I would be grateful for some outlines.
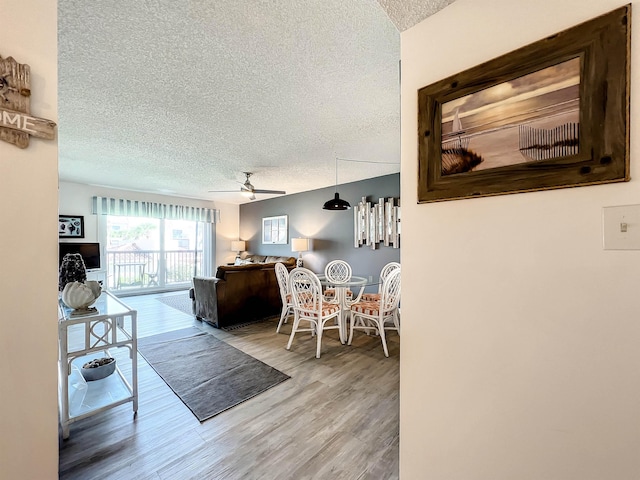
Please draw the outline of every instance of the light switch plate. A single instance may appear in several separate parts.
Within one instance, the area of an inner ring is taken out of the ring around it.
[[[603,246],[605,250],[640,250],[640,205],[628,205],[620,206],[604,207],[602,216],[603,226]]]

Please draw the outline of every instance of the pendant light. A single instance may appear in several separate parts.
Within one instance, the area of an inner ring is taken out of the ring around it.
[[[336,156],[336,164],[335,168],[336,170],[336,189],[335,194],[333,198],[324,203],[323,209],[336,211],[339,210],[346,210],[350,208],[350,204],[346,200],[340,199],[339,194],[337,191],[338,179],[338,159]]]

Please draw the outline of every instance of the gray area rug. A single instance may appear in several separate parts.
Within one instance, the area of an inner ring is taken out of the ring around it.
[[[183,329],[138,339],[138,351],[158,374],[193,413],[202,422],[269,389],[291,377],[200,330],[194,327]]]
[[[181,311],[189,315],[193,316],[192,305],[192,300],[189,298],[188,293],[184,292],[183,293],[167,296],[159,297],[155,300],[157,300],[164,304]]]

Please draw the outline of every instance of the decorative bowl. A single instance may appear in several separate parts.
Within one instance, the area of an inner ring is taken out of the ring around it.
[[[86,381],[93,381],[102,379],[110,375],[115,371],[116,365],[116,359],[108,357],[98,359],[94,359],[84,364],[81,370],[82,375]]]

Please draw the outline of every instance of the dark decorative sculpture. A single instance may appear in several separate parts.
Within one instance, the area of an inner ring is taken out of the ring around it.
[[[75,281],[83,283],[86,281],[86,268],[81,254],[74,253],[70,253],[64,255],[59,272],[59,291],[63,290],[66,284]]]

